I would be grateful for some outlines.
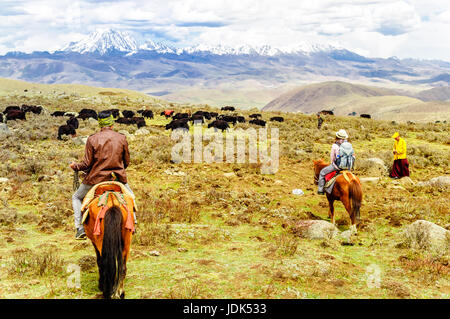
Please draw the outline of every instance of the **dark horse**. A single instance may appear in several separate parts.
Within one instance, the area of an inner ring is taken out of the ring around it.
[[[134,221],[132,212],[133,206],[133,201],[127,197],[116,196],[120,189],[115,188],[110,185],[109,193],[102,197],[101,195],[105,193],[105,189],[97,189],[95,192],[95,198],[89,203],[89,214],[84,221],[84,226],[87,237],[92,241],[96,253],[99,272],[99,288],[103,293],[104,298],[124,298],[125,294],[123,286],[127,268],[126,264],[129,254],[132,235],[134,228]]]
[[[360,181],[355,175],[348,171],[343,171],[341,176],[337,177],[331,194],[326,193],[329,205],[329,216],[331,220],[331,223],[335,224],[334,209],[334,200],[340,200],[343,204],[350,217],[352,224],[350,228],[352,233],[356,233],[356,223],[359,223],[360,219],[360,210],[362,199],[362,190]],[[315,184],[317,184],[320,172],[323,168],[329,165],[321,159],[314,162],[314,172],[315,176],[314,178]]]

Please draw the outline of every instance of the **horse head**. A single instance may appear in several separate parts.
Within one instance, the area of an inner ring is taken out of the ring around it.
[[[315,160],[313,161],[314,177],[314,182],[317,186],[319,177],[320,172],[323,168],[327,166],[323,159],[318,159],[320,160]]]

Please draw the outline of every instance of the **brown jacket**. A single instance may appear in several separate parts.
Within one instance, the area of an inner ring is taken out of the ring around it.
[[[128,166],[130,162],[130,158],[128,144],[125,135],[116,132],[108,127],[103,127],[101,131],[90,136],[87,140],[83,162],[74,164],[74,170],[79,171],[87,171],[87,175],[82,182],[87,185],[94,185],[105,181],[109,181],[113,179],[111,173],[115,174],[120,182],[127,183],[127,179],[125,170]]]

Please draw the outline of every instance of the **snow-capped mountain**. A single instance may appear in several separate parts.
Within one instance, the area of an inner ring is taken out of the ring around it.
[[[82,54],[87,53],[98,53],[102,55],[112,51],[128,52],[137,51],[139,48],[137,42],[133,36],[127,32],[123,32],[111,29],[106,29],[102,30],[98,30],[88,35],[80,41],[71,43],[62,49],[62,51],[66,51],[77,52]]]
[[[78,42],[72,42],[61,50],[64,51],[77,52],[81,54],[90,53],[97,53],[104,55],[113,51],[126,52],[128,56],[132,55],[140,51],[151,51],[162,54],[175,54],[179,55],[186,54],[202,54],[225,55],[250,55],[273,56],[284,54],[308,54],[326,51],[337,50],[335,46],[326,45],[303,43],[282,47],[275,47],[268,45],[253,46],[249,45],[232,46],[220,45],[199,44],[183,48],[176,48],[160,42],[155,42],[150,39],[140,44],[131,34],[113,29],[105,29],[103,30],[98,30],[88,35]]]

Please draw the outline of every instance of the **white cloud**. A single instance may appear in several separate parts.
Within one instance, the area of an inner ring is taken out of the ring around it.
[[[95,1],[91,0],[33,1],[6,1],[0,14],[0,32],[14,35],[8,39],[0,38],[0,52],[16,50],[54,50],[101,26],[118,28],[133,32],[149,34],[175,41],[181,46],[197,43],[207,44],[240,45],[248,44],[255,45],[293,46],[303,42],[338,44],[366,55],[387,57],[393,55],[401,57],[438,58],[447,60],[450,52],[446,39],[450,30],[450,2],[446,0],[347,0],[343,1],[327,0],[302,1],[292,0],[241,0],[237,1],[215,0],[161,0]]]

